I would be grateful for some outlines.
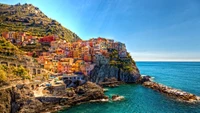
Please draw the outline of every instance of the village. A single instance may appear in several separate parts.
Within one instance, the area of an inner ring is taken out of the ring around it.
[[[58,76],[62,76],[62,80],[64,80],[65,84],[68,84],[68,86],[73,86],[69,80],[73,82],[77,80],[81,81],[81,84],[85,82],[87,77],[93,69],[95,65],[99,65],[99,62],[108,63],[109,63],[110,55],[113,51],[113,50],[117,50],[119,58],[126,58],[127,56],[127,52],[125,44],[124,44],[120,42],[116,42],[113,40],[99,37],[97,38],[93,38],[89,40],[78,40],[74,42],[65,42],[67,41],[61,39],[57,36],[55,35],[40,37],[35,36],[31,36],[31,34],[24,32],[14,32],[10,31],[12,32],[3,32],[2,35],[6,40],[8,40],[18,47],[24,47],[32,45],[36,45],[40,44],[41,45],[48,46],[48,50],[46,51],[26,51],[26,55],[34,57],[37,61],[41,67],[53,73],[54,74],[48,75],[51,77],[49,78],[54,78]]]

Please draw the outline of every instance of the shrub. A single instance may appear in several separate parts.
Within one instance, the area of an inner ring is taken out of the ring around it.
[[[0,81],[6,81],[7,80],[6,73],[5,71],[1,70],[0,71]]]
[[[13,71],[14,74],[21,77],[23,79],[30,79],[29,75],[28,77],[28,72],[24,67],[20,66],[21,67],[16,67]]]

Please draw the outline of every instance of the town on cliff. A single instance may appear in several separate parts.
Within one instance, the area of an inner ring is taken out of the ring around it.
[[[125,61],[129,61],[130,59],[130,54],[127,52],[125,44],[120,42],[115,42],[113,41],[115,40],[98,37],[100,38],[93,38],[89,40],[78,40],[74,42],[66,42],[66,40],[64,40],[60,39],[57,35],[46,36],[42,37],[32,36],[31,35],[26,33],[27,32],[15,32],[9,31],[11,32],[3,32],[2,35],[5,39],[9,41],[13,44],[19,48],[27,48],[37,46],[41,47],[38,51],[38,49],[27,50],[26,49],[25,54],[34,58],[39,63],[40,67],[45,69],[53,73],[57,73],[61,74],[72,75],[75,73],[78,73],[86,76],[90,74],[96,64],[97,66],[99,62],[109,63],[112,64],[116,63],[115,61],[110,58],[112,57],[119,58],[119,60]],[[47,48],[48,49],[43,50],[42,46]],[[32,73],[36,75],[36,72]],[[126,67],[128,68],[126,69],[130,68],[132,67]],[[116,53],[118,54],[113,54]]]
[[[0,15],[4,18],[0,18],[2,22],[0,25],[0,112],[7,113],[31,113],[55,111],[85,102],[102,102],[124,100],[124,97],[119,95],[112,95],[111,99],[103,93],[107,91],[103,86],[115,87],[123,83],[139,83],[146,87],[162,93],[179,100],[187,102],[200,102],[200,97],[190,93],[179,90],[151,81],[150,76],[141,76],[134,60],[133,60],[124,43],[113,41],[115,40],[100,37],[87,40],[81,40],[76,34],[65,28],[55,20],[50,19],[37,8],[30,4],[26,4],[22,5],[18,4],[14,5],[10,5],[0,4]],[[22,15],[26,13],[29,15]],[[41,32],[42,31],[49,31],[47,32]],[[63,30],[60,33],[59,30]]]
[[[88,40],[80,40],[69,42],[60,38],[56,35],[45,36],[43,37],[32,36],[31,34],[24,32],[18,32],[11,31],[7,32],[3,32],[0,40],[1,42],[1,50],[0,61],[1,65],[0,69],[6,72],[10,83],[8,84],[1,84],[1,93],[6,94],[7,90],[11,92],[16,93],[32,101],[35,108],[39,104],[45,106],[48,110],[51,109],[53,103],[62,103],[62,105],[72,105],[74,104],[92,100],[99,101],[109,101],[108,97],[103,94],[104,90],[99,86],[109,86],[113,87],[116,86],[122,82],[136,82],[140,77],[139,70],[136,68],[135,63],[128,52],[127,52],[125,44],[120,42],[116,42],[113,40],[99,37]],[[124,98],[118,95],[114,95],[112,98],[113,101],[122,99]],[[23,111],[26,106],[30,107],[30,104],[17,108]],[[11,105],[9,109],[5,108],[4,110],[18,110]],[[21,77],[22,79],[17,78],[14,76],[8,77],[13,74]],[[13,101],[21,100],[21,98],[14,98]],[[2,101],[14,103],[10,100],[10,102],[3,100]],[[50,106],[45,103],[52,103]],[[38,111],[45,111],[44,108]],[[12,52],[14,51],[21,51],[19,52]],[[24,102],[24,100],[17,103]],[[134,78],[136,74],[138,76]],[[6,92],[3,92],[5,88]]]

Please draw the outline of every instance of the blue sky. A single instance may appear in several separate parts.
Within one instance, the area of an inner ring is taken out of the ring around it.
[[[200,0],[0,0],[1,3],[14,4],[19,3],[30,3],[36,6],[49,17],[55,19],[60,22],[63,26],[73,31],[83,39],[87,39],[100,36],[102,37],[111,38],[125,43],[128,50],[136,61],[183,61],[200,61]]]

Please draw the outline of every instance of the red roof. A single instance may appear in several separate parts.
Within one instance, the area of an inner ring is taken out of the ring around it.
[[[49,42],[55,41],[55,37],[53,36],[46,36],[42,38],[38,41],[41,42],[46,42],[51,43]]]

